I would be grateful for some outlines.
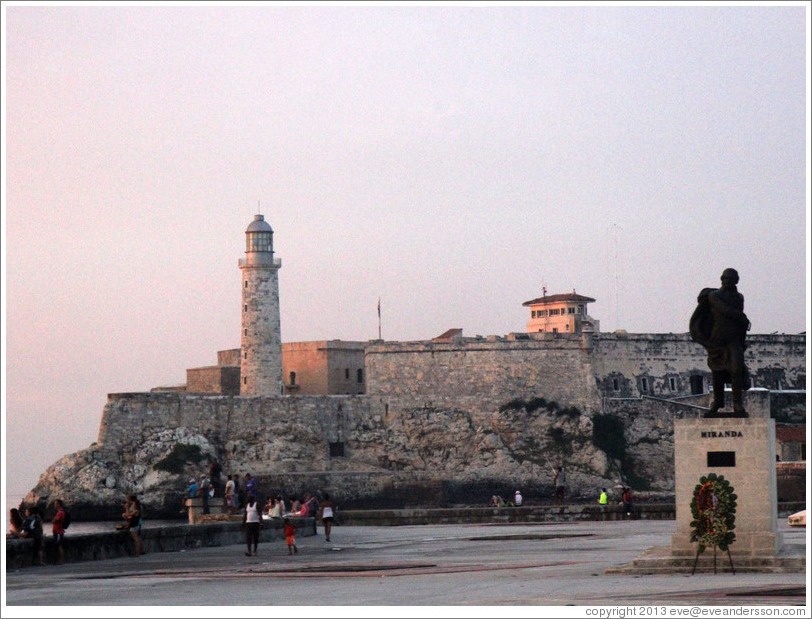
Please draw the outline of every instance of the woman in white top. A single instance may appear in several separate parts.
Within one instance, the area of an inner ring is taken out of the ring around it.
[[[271,505],[268,511],[268,516],[271,518],[280,518],[282,515],[280,502],[275,499],[271,499]]]
[[[330,499],[328,494],[324,492],[324,500],[320,503],[319,510],[321,519],[325,529],[325,541],[330,542],[330,534],[335,515],[336,507],[334,503]]]
[[[252,556],[252,544],[253,546],[253,555],[256,556],[262,519],[261,509],[254,495],[249,495],[246,506],[243,519],[246,529],[246,541],[247,547],[246,556]]]

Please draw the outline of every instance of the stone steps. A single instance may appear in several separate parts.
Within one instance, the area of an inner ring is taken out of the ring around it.
[[[652,548],[635,559],[629,564],[608,569],[606,573],[643,575],[685,573],[687,574],[730,573],[806,573],[806,557],[789,550],[786,554],[781,553],[777,556],[744,556],[731,553],[732,563],[726,552],[716,551],[715,568],[713,550],[701,554],[698,559],[694,556],[677,556],[671,554],[670,548]]]

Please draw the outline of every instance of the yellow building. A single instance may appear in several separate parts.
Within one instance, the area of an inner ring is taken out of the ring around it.
[[[527,333],[534,333],[538,332],[547,333],[580,333],[584,331],[599,332],[599,321],[592,318],[588,315],[587,308],[588,303],[594,303],[596,299],[576,294],[575,290],[570,294],[558,294],[548,296],[544,288],[543,296],[523,303],[523,306],[529,307],[531,312],[530,319],[527,324]]]

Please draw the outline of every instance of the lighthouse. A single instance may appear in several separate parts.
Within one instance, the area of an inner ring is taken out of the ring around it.
[[[273,230],[261,214],[257,214],[246,230],[246,245],[245,258],[238,261],[242,274],[242,314],[240,396],[257,396],[280,395],[283,389],[280,314],[278,272],[281,267],[281,260],[273,256]]]

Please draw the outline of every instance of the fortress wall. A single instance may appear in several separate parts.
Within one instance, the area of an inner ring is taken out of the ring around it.
[[[630,334],[595,334],[592,362],[599,391],[609,397],[638,397],[642,395],[642,377],[647,378],[648,389],[644,394],[667,398],[691,394],[690,376],[702,376],[707,384],[710,380],[710,371],[707,365],[707,354],[704,348],[691,340],[689,334]],[[749,335],[747,339],[746,361],[754,386],[771,389],[805,389],[806,335]],[[618,380],[619,390],[614,390],[614,379]],[[675,389],[671,388],[670,377],[675,379]]]
[[[563,335],[551,340],[498,340],[462,339],[451,342],[386,343],[367,347],[366,359],[368,393],[375,396],[390,397],[420,403],[427,401],[458,401],[462,397],[479,398],[480,405],[496,410],[501,405],[515,398],[543,397],[566,406],[594,409],[600,402],[586,351],[581,337]]]
[[[806,389],[806,334],[793,335],[781,334],[771,334],[769,335],[748,335],[747,339],[748,347],[745,353],[746,362],[755,386],[775,390]]]
[[[692,341],[687,334],[616,334],[596,334],[593,340],[594,344],[592,359],[594,374],[601,392],[610,397],[638,397],[643,394],[643,377],[647,382],[645,394],[661,397],[674,397],[691,394],[690,375],[709,376],[706,360],[707,356],[704,348]],[[671,388],[670,378],[674,378],[675,388]],[[615,379],[619,389],[614,389]]]
[[[596,408],[601,397],[627,398],[648,395],[666,398],[692,395],[691,377],[699,377],[702,392],[706,392],[710,377],[705,349],[691,340],[689,334],[596,334],[586,337],[559,334],[521,339],[487,338],[460,338],[450,342],[394,342],[368,346],[366,355],[368,394],[411,400],[415,402],[457,400],[462,396],[473,396],[482,399],[482,405],[494,408],[514,398],[544,397],[568,406],[574,405],[586,410]],[[746,359],[755,386],[773,389],[805,389],[806,336],[798,335],[749,335]]]

